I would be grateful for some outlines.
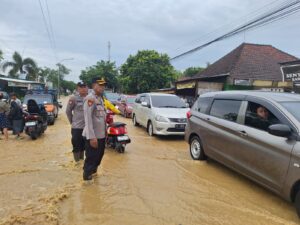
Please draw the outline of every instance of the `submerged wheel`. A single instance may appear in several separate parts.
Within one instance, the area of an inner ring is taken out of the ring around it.
[[[153,126],[151,120],[149,123],[148,121],[147,131],[149,136],[153,136],[154,135],[153,130]]]
[[[118,145],[116,148],[117,152],[122,153],[126,152],[125,151],[125,146],[121,145]]]
[[[137,123],[136,118],[135,114],[134,116],[133,114],[133,119],[132,119],[134,127],[135,126],[139,126],[139,123]]]
[[[32,140],[36,140],[38,136],[39,135],[35,132],[34,132],[30,134],[30,136]]]
[[[191,139],[190,144],[190,151],[191,157],[195,160],[205,160],[206,158],[206,156],[203,149],[200,138],[197,136],[195,136]]]

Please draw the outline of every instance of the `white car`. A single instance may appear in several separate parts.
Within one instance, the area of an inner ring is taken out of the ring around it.
[[[189,110],[188,106],[176,95],[156,93],[147,93],[138,95],[133,106],[133,111],[132,118],[134,126],[140,125],[146,128],[148,133],[150,136],[157,135],[184,135],[185,129],[187,122],[187,117],[186,115]]]

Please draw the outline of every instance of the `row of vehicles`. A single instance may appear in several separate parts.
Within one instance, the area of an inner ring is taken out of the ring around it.
[[[25,133],[33,139],[35,139],[43,133],[44,133],[48,125],[54,125],[55,121],[58,116],[59,108],[63,107],[57,100],[56,90],[28,90],[24,97],[22,101],[22,107],[24,114],[24,122],[25,120],[24,129]],[[3,100],[4,101],[10,102],[10,98],[7,92],[1,91],[4,97]]]
[[[146,93],[137,95],[133,108],[132,117],[133,125],[145,127],[149,135],[185,135],[185,139],[189,144],[191,157],[195,160],[204,160],[210,158],[219,162],[263,186],[285,199],[294,203],[299,217],[300,217],[300,95],[296,94],[255,91],[228,91],[224,92],[212,92],[201,95],[190,110],[178,96],[165,94]]]
[[[44,133],[48,125],[54,125],[55,121],[58,116],[59,108],[62,108],[62,104],[57,101],[57,95],[56,90],[29,90],[23,100],[23,109],[25,113],[25,127],[24,129],[26,134],[30,136],[32,139],[36,139],[39,136]]]

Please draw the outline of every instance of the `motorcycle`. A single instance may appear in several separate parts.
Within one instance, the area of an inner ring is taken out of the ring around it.
[[[27,112],[25,116],[25,127],[24,129],[26,134],[31,137],[32,140],[34,140],[42,134],[44,133],[47,128],[47,123],[48,125],[47,118],[47,113],[45,108],[43,105],[39,106],[34,99],[29,99],[27,105]]]
[[[113,117],[114,113],[112,111],[108,110],[107,113],[106,121],[107,125],[107,132],[106,145],[114,149],[118,152],[120,153],[124,153],[126,145],[130,143],[131,141],[128,135],[127,136],[127,131],[126,124],[121,122],[115,122],[113,121]]]

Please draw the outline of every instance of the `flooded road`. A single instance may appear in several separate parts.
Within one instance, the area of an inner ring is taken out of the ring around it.
[[[242,177],[213,161],[205,162],[193,161],[190,157],[187,144],[182,138],[162,137],[149,137],[143,127],[133,127],[130,120],[118,117],[121,121],[127,122],[129,134],[133,142],[127,146],[124,154],[119,154],[110,149],[106,151],[99,175],[94,184],[89,186],[84,186],[79,190],[74,192],[70,197],[60,205],[60,224],[126,224],[130,225],[135,224],[180,224],[184,225],[201,224],[298,224],[299,220],[292,205],[279,198],[250,181]]]
[[[128,132],[133,142],[126,147],[125,154],[119,154],[112,150],[107,149],[98,175],[93,185],[83,185],[81,181],[82,177],[82,168],[73,166],[72,161],[70,137],[70,128],[65,117],[62,113],[54,126],[50,126],[44,136],[33,142],[28,138],[17,141],[12,136],[8,142],[1,140],[0,155],[1,159],[0,170],[0,224],[103,224],[121,225],[164,224],[184,225],[199,224],[300,224],[293,206],[252,182],[213,161],[203,162],[191,160],[188,150],[188,146],[182,138],[170,137],[149,137],[143,127],[133,127],[130,120],[118,117],[117,121],[125,121],[128,125]]]

